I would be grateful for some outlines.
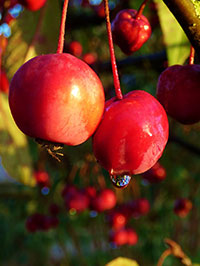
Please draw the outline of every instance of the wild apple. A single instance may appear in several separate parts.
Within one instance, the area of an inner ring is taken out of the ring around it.
[[[112,177],[123,176],[128,176],[145,172],[153,166],[161,156],[162,154],[168,139],[168,120],[164,109],[160,103],[151,95],[145,91],[135,90],[123,96],[122,100],[115,99],[115,97],[106,102],[105,111],[100,124],[93,136],[93,150],[97,160],[109,173]]]
[[[150,38],[151,34],[151,28],[150,24],[148,20],[144,15],[136,16],[137,14],[137,10],[131,9],[124,9],[119,12],[116,16],[112,23],[111,27],[112,27],[113,40],[121,49],[126,55],[129,55],[136,51],[140,49],[143,44]]]
[[[17,125],[22,132],[31,137],[49,141],[56,143],[61,143],[69,145],[77,145],[86,141],[95,131],[101,119],[103,113],[105,100],[103,87],[101,81],[93,70],[83,61],[69,54],[61,53],[38,56],[30,60],[21,66],[15,74],[10,83],[9,98],[9,103],[12,115]]]
[[[200,121],[200,110],[199,106],[200,92],[199,88],[200,80],[200,65],[192,64],[194,65],[174,65],[169,67],[163,71],[159,77],[157,88],[157,98],[166,110],[167,114],[179,122],[183,124],[192,124]]]

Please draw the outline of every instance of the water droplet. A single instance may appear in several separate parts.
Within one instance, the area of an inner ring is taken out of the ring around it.
[[[127,175],[110,175],[110,178],[113,184],[114,185],[118,188],[123,188],[127,187],[131,179],[131,176]]]

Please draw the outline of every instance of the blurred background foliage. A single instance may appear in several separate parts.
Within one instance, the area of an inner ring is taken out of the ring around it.
[[[141,176],[134,176],[128,187],[123,190],[116,189],[111,183],[108,173],[97,164],[92,153],[91,138],[85,143],[76,147],[64,147],[63,151],[64,155],[62,161],[58,162],[52,157],[32,139],[25,136],[16,128],[8,107],[7,96],[1,91],[0,98],[0,154],[1,158],[0,181],[0,265],[4,266],[27,265],[31,266],[66,265],[101,266],[118,257],[126,257],[137,261],[140,266],[154,266],[166,247],[163,242],[164,238],[171,238],[179,244],[194,263],[200,263],[200,232],[199,228],[200,214],[200,184],[199,180],[200,170],[200,125],[184,126],[169,118],[170,126],[170,138],[160,162],[166,170],[167,176],[161,183],[151,184],[144,181]],[[152,36],[137,52],[127,58],[115,45],[116,56],[123,93],[138,89],[147,91],[155,96],[157,81],[160,74],[168,65],[187,63],[190,46],[182,30],[161,0],[156,0],[148,3],[144,11],[152,26]],[[1,27],[1,47],[3,42],[7,42],[6,48],[2,50],[1,64],[10,80],[18,68],[27,60],[37,55],[56,52],[62,6],[62,1],[47,0],[46,6],[35,13],[22,8],[19,15],[9,23],[11,33],[7,35]],[[124,245],[119,247],[111,245],[109,238],[110,225],[106,222],[106,212],[93,214],[89,209],[79,213],[66,210],[61,194],[65,184],[74,184],[80,189],[92,186],[99,190],[110,187],[117,195],[117,205],[141,198],[147,198],[150,204],[150,211],[144,216],[132,218],[128,223],[137,232],[139,240],[137,244],[133,246]],[[98,73],[104,86],[107,99],[114,95],[113,83],[105,21],[97,6],[81,5],[82,1],[76,0],[70,0],[66,24],[65,46],[66,52],[69,42],[76,40],[83,46],[83,53],[94,53],[98,60],[91,66]],[[58,216],[59,223],[57,227],[46,231],[28,232],[25,225],[28,217],[35,213],[48,214],[50,204],[57,204],[60,209]],[[111,0],[110,5],[110,15],[112,21],[119,10],[127,8],[138,9],[142,0],[128,1]],[[173,210],[175,200],[181,198],[187,198],[192,202],[193,207],[189,214],[183,218],[176,215]],[[37,171],[46,171],[50,177],[50,182],[45,189],[38,184],[33,174]],[[182,265],[175,257],[169,256],[163,265],[170,266]]]

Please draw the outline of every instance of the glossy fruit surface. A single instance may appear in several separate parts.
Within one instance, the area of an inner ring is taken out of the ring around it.
[[[146,171],[154,165],[161,156],[168,139],[168,121],[165,111],[159,102],[150,94],[144,91],[135,90],[125,95],[122,100],[117,100],[113,98],[106,102],[106,108],[100,124],[93,137],[93,151],[99,163],[112,175],[130,175],[142,173]]]
[[[112,28],[113,40],[121,49],[125,54],[129,55],[136,51],[140,49],[143,44],[148,40],[151,34],[151,27],[147,18],[143,15],[141,15],[137,18],[135,18],[137,13],[137,10],[131,9],[124,9],[119,12],[116,16],[112,23]]]
[[[36,11],[38,10],[45,4],[46,0],[18,0],[18,2],[26,8],[30,10],[31,11]]]
[[[178,65],[174,65],[169,67],[161,73],[158,81],[157,88],[157,98],[163,106],[168,114],[173,118],[179,122],[185,124],[192,124],[200,121],[200,110],[199,106],[200,92],[199,88],[200,80],[200,65],[184,65],[186,66]]]
[[[69,54],[49,54],[36,57],[23,64],[15,74],[10,84],[9,99],[10,108],[14,119],[18,127],[28,136],[54,142],[70,145],[77,145],[82,143],[88,139],[93,133],[99,123],[103,113],[105,100],[103,87],[101,81],[93,70],[83,61]]]

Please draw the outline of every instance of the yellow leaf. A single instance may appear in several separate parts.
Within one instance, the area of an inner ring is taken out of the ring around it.
[[[122,257],[118,257],[107,264],[104,266],[139,266],[139,264],[134,260],[127,258]]]

